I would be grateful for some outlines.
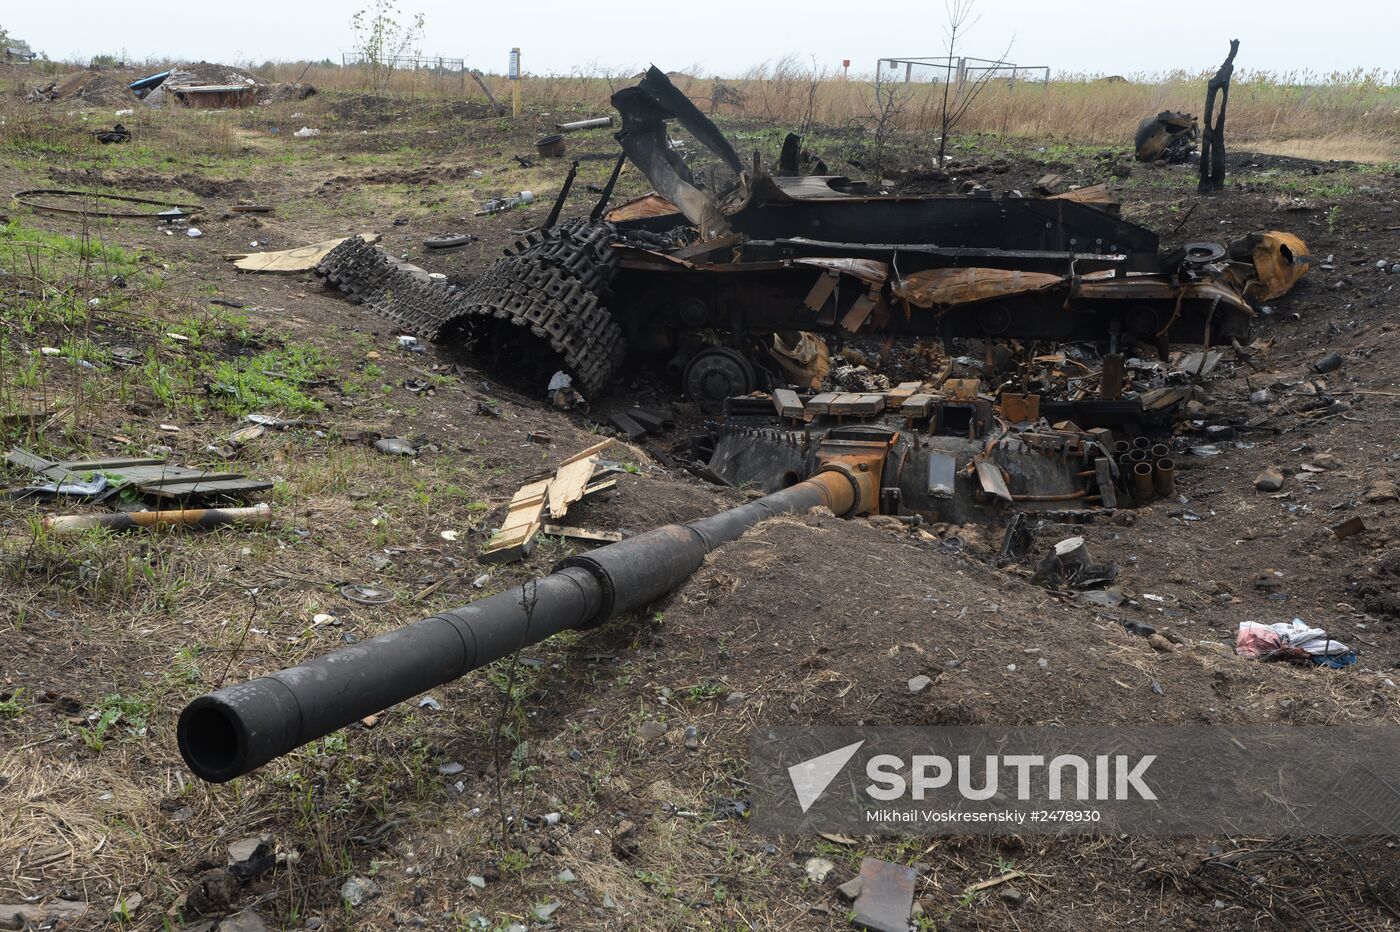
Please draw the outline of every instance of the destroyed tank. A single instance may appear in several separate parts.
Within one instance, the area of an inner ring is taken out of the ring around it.
[[[1088,341],[1110,348],[1139,343],[1164,354],[1167,342],[1220,344],[1245,335],[1261,294],[1283,291],[1307,269],[1307,248],[1295,237],[1273,233],[1229,246],[1192,242],[1164,253],[1157,233],[1120,218],[1100,188],[1050,197],[902,196],[873,192],[867,184],[838,176],[776,175],[742,162],[727,138],[654,66],[637,85],[619,91],[612,100],[622,117],[621,156],[591,216],[555,223],[574,175],[570,174],[546,225],[522,237],[481,277],[462,287],[432,281],[355,237],[334,250],[317,270],[326,281],[413,333],[449,344],[465,343],[535,379],[562,368],[585,393],[601,393],[630,356],[661,363],[690,397],[709,407],[764,386],[768,370],[781,371],[773,336],[815,333],[839,340],[852,337]],[[669,122],[677,121],[734,173],[737,183],[721,198],[702,188],[667,136]],[[624,160],[631,160],[651,182],[657,193],[606,209]]]

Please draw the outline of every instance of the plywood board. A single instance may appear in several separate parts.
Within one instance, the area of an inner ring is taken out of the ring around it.
[[[232,255],[225,257],[233,260],[236,268],[247,271],[271,273],[290,273],[308,271],[314,268],[334,249],[349,237],[344,237],[285,250]],[[371,244],[378,242],[380,238],[378,234],[361,234],[362,239]]]

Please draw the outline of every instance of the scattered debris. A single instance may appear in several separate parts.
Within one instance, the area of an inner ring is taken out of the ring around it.
[[[1199,135],[1198,121],[1193,115],[1174,111],[1163,111],[1154,117],[1148,117],[1139,124],[1135,139],[1135,156],[1138,162],[1152,162],[1159,161],[1175,164],[1189,162]]]
[[[72,900],[54,899],[42,903],[22,904],[0,904],[0,928],[10,929],[49,928],[61,928],[77,922],[85,916],[89,908],[87,903]]]
[[[1362,518],[1358,516],[1352,516],[1330,527],[1337,540],[1350,538],[1366,530],[1365,524]]]
[[[374,442],[374,449],[383,454],[412,457],[416,457],[419,451],[412,443],[403,438],[382,438]]]
[[[1104,584],[1117,577],[1118,569],[1116,564],[1098,564],[1093,561],[1083,538],[1076,536],[1059,541],[1038,564],[1034,578],[1034,582],[1052,587],[1069,586],[1082,589]]]
[[[822,857],[812,857],[805,862],[804,869],[809,880],[817,885],[823,883],[835,867],[834,862]]]
[[[131,137],[131,132],[121,124],[117,122],[111,130],[102,130],[94,131],[93,135],[96,140],[103,144],[116,144],[128,142]]]
[[[614,123],[614,118],[610,115],[601,117],[585,119],[563,123],[556,123],[555,128],[562,133],[566,133],[595,128],[611,127]]]
[[[1236,653],[1243,657],[1261,660],[1311,660],[1315,663],[1342,666],[1355,662],[1356,654],[1344,643],[1330,638],[1325,630],[1311,626],[1296,617],[1292,622],[1268,625],[1247,621],[1239,623],[1236,641]]]
[[[1283,486],[1285,478],[1279,470],[1270,466],[1261,472],[1252,482],[1258,491],[1271,493],[1279,491]]]
[[[378,885],[368,877],[354,876],[347,880],[342,886],[340,892],[342,901],[350,908],[357,908],[362,906],[377,895],[379,891]]]
[[[443,250],[456,248],[470,244],[475,239],[470,233],[461,233],[459,234],[442,234],[429,237],[423,240],[423,246],[428,249],[435,250]]]
[[[1400,500],[1400,491],[1394,481],[1383,479],[1373,480],[1362,498],[1368,503],[1382,503]]]
[[[101,478],[105,484],[94,495],[93,501],[103,501],[121,489],[129,487],[154,498],[186,500],[218,496],[239,496],[272,488],[272,481],[251,479],[237,473],[216,473],[170,465],[162,458],[117,458],[96,460],[50,461],[16,446],[5,458],[10,464],[26,468],[60,487],[73,483],[85,485]],[[47,486],[37,486],[37,490],[48,491]]]
[[[1311,367],[1314,372],[1321,374],[1329,373],[1341,368],[1343,360],[1340,354],[1335,351],[1331,351],[1318,359],[1312,363]]]
[[[860,872],[860,891],[853,903],[852,925],[869,932],[907,932],[913,908],[914,891],[917,875],[912,868],[868,857],[863,859]]]
[[[364,605],[377,606],[388,604],[394,601],[396,597],[391,591],[368,585],[355,583],[344,583],[337,588],[340,594],[351,601]]]
[[[227,849],[227,871],[241,883],[247,883],[273,869],[277,862],[275,847],[271,836],[263,835],[246,838],[230,843]]]
[[[597,455],[614,441],[605,440],[576,454],[563,462],[552,477],[523,485],[513,497],[501,527],[492,537],[481,556],[483,562],[507,562],[523,558],[529,553],[546,517],[556,519],[564,517],[570,504],[616,483],[597,473]]]

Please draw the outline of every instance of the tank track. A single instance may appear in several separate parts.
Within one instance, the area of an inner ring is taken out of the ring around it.
[[[532,233],[515,243],[488,272],[463,287],[436,282],[402,266],[384,251],[353,236],[330,252],[314,270],[325,282],[414,334],[435,340],[454,324],[469,333],[478,325],[497,319],[524,328],[560,356],[578,386],[588,393],[600,393],[627,354],[621,328],[601,303],[618,263],[610,244],[615,234],[610,225],[572,219],[548,231]]]

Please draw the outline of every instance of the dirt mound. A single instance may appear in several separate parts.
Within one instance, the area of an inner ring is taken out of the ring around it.
[[[239,196],[251,191],[250,183],[241,179],[215,179],[188,172],[172,175],[144,169],[124,170],[102,170],[94,168],[77,169],[55,169],[48,173],[56,183],[78,187],[111,188],[129,191],[166,191],[185,190],[202,197]]]
[[[120,108],[128,106],[135,101],[135,95],[124,82],[97,72],[85,71],[72,74],[32,89],[30,100],[43,101],[75,101],[82,105]]]
[[[313,85],[308,83],[291,83],[285,82],[265,86],[258,94],[259,101],[277,102],[296,101],[304,100],[316,94],[318,89]]]
[[[202,61],[197,63],[187,63],[175,67],[166,83],[177,85],[247,85],[261,87],[266,86],[267,82],[241,69],[227,65]]]

